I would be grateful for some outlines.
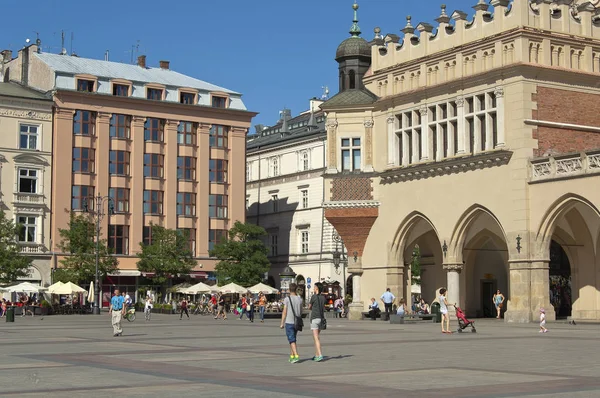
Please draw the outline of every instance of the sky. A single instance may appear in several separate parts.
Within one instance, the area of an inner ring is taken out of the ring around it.
[[[33,43],[38,32],[44,52],[60,53],[61,47],[61,31],[65,31],[65,48],[85,58],[103,59],[107,49],[111,61],[130,63],[132,51],[137,55],[147,55],[147,66],[158,67],[159,60],[168,60],[172,70],[242,93],[248,110],[260,113],[253,120],[253,124],[273,125],[277,122],[280,110],[287,106],[294,116],[308,109],[309,99],[323,95],[322,86],[328,86],[332,97],[338,90],[335,51],[340,42],[348,37],[353,17],[352,0],[257,0],[253,1],[231,0],[172,0],[167,2],[155,0],[106,0],[102,1],[60,0],[31,0],[26,3],[14,0],[3,3],[2,34],[0,38],[0,49],[11,49],[16,54],[28,37]],[[429,22],[435,27],[441,4],[445,2],[449,16],[456,9],[466,11],[471,18],[476,0],[359,0],[359,24],[364,38],[369,41],[374,37],[373,29],[379,25],[383,34],[392,33],[402,36],[400,31],[406,24],[406,16],[411,14],[413,27],[420,22]]]

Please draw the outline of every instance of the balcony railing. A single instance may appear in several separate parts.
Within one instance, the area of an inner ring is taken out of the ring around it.
[[[29,254],[43,253],[47,251],[45,246],[41,244],[31,243],[21,243],[19,247],[19,249],[20,253]]]
[[[536,182],[557,179],[576,177],[580,177],[588,175],[600,174],[600,151],[592,151],[592,152],[572,154],[553,157],[552,156],[531,161],[531,182]]]
[[[14,203],[17,204],[24,204],[31,205],[33,204],[40,205],[44,204],[44,195],[40,194],[32,193],[14,193]]]

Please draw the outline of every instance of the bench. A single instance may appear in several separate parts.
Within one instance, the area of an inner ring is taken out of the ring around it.
[[[388,321],[389,319],[389,314],[385,312],[381,312],[381,311],[376,314],[376,318],[380,318],[383,321]],[[369,319],[370,320],[371,318],[369,312],[370,311],[365,311],[361,312],[361,320]]]
[[[390,315],[390,324],[403,324],[405,323],[405,319],[416,320],[414,319],[427,320],[433,320],[433,315],[429,314],[416,314],[412,313],[414,314],[406,314],[402,316],[401,315],[393,314]]]

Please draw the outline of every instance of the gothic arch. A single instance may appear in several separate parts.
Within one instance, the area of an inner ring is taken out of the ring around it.
[[[407,240],[413,228],[420,222],[424,222],[428,224],[436,235],[436,236],[440,237],[437,230],[429,218],[422,213],[417,211],[414,211],[407,215],[401,223],[394,237],[392,248],[392,253],[398,256],[402,256],[406,246],[409,242]]]
[[[483,206],[478,204],[474,204],[465,211],[458,220],[451,236],[448,252],[448,257],[454,258],[457,263],[463,262],[463,247],[470,227],[476,219],[484,213],[488,216],[496,223],[502,234],[501,238],[506,242],[506,234],[502,225],[496,216],[490,210]]]

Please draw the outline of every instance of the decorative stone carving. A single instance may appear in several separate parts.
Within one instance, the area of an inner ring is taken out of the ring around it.
[[[598,154],[594,155],[588,156],[588,166],[590,170],[600,170],[600,154]]]
[[[583,170],[582,157],[578,157],[576,158],[564,159],[556,160],[556,175],[567,175],[579,173]]]
[[[374,121],[371,119],[369,119],[364,121],[364,127],[367,128],[372,128],[374,125]]]
[[[550,161],[549,161],[541,163],[533,164],[533,168],[532,170],[534,179],[541,178],[543,178],[552,174],[551,165]]]
[[[464,266],[463,264],[443,264],[443,269],[450,272],[455,272],[459,273],[463,270]]]
[[[326,127],[329,129],[332,128],[336,128],[338,125],[338,123],[336,119],[328,119],[326,123]]]
[[[456,103],[457,107],[463,107],[464,105],[464,97],[457,97],[456,99]]]
[[[419,109],[420,114],[422,117],[427,115],[428,109],[426,106],[424,106]]]
[[[574,177],[600,173],[600,153],[594,151],[587,154],[578,154],[567,157],[557,158],[550,156],[536,160],[531,161],[531,182],[546,181],[558,178],[570,177]]]
[[[389,116],[386,120],[387,123],[389,124],[393,124],[395,121],[396,117],[394,116]]]
[[[496,87],[494,91],[494,95],[498,98],[502,98],[504,94],[504,91],[502,87]]]

